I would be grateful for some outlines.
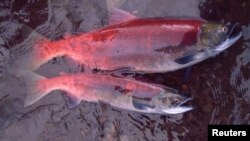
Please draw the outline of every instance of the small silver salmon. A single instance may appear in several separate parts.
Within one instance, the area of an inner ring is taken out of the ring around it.
[[[103,102],[115,107],[144,113],[174,114],[178,114],[186,112],[192,110],[192,106],[186,106],[183,104],[192,99],[181,95],[176,91],[170,88],[164,86],[145,83],[125,78],[120,78],[107,75],[97,74],[88,74],[84,73],[70,74],[65,74],[52,78],[46,78],[32,72],[23,72],[24,79],[27,85],[27,97],[25,101],[25,107],[33,104],[52,91],[57,90],[61,90],[66,92],[66,103],[70,109],[78,105],[82,100],[92,102]]]

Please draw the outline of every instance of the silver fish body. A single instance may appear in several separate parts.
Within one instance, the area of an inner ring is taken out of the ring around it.
[[[25,81],[27,85],[27,97],[25,101],[25,107],[33,104],[48,94],[52,91],[57,90],[61,90],[66,92],[67,94],[66,102],[71,109],[78,105],[81,101],[98,102],[103,102],[111,105],[112,106],[128,110],[136,111],[146,113],[173,114],[177,114],[186,112],[192,110],[193,107],[182,105],[191,99],[181,95],[176,91],[170,88],[164,86],[151,84],[146,83],[125,78],[119,78],[107,75],[95,74],[80,73],[76,74],[66,74],[59,76],[51,78],[46,78],[32,72],[23,71],[23,76],[25,76]]]

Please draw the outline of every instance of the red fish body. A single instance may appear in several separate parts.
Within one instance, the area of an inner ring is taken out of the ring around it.
[[[233,44],[241,37],[242,33],[240,33],[236,36],[229,38],[229,36],[234,28],[228,28],[221,24],[212,23],[201,20],[193,19],[139,19],[132,15],[124,11],[118,10],[114,10],[121,15],[111,16],[116,18],[113,19],[119,19],[114,24],[92,32],[69,36],[57,41],[44,41],[38,42],[32,49],[29,56],[19,62],[25,69],[34,70],[54,57],[66,56],[92,69],[97,68],[97,69],[108,70],[128,68],[132,71],[153,72],[162,72],[173,71],[179,69],[198,63],[221,52]]]
[[[179,20],[167,19],[163,20],[155,19],[139,19],[112,26],[90,33],[69,38],[69,42],[65,40],[65,41],[72,45],[73,51],[66,54],[81,63],[85,64],[91,68],[108,69],[113,69],[126,67],[138,71],[163,71],[167,69],[173,69],[171,66],[172,61],[177,58],[182,56],[189,51],[198,50],[197,41],[197,35],[200,27],[203,23],[203,21],[197,20]]]
[[[200,26],[205,22],[200,20],[164,19],[135,19],[128,22],[110,26],[93,32],[80,34],[81,35],[70,36],[58,41],[50,41],[39,45],[40,51],[37,51],[34,59],[33,66],[38,66],[41,64],[36,60],[45,60],[40,62],[45,62],[55,57],[65,55],[72,59],[89,67],[107,70],[122,68],[129,68],[135,71],[157,72],[169,70],[175,70],[177,64],[173,62],[176,58],[183,56],[185,53],[200,49],[197,45],[197,36]]]

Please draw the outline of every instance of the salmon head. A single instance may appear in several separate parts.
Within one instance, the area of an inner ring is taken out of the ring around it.
[[[193,109],[191,106],[187,106],[183,105],[185,104],[189,101],[193,99],[185,96],[171,93],[164,93],[166,94],[161,94],[153,98],[153,102],[157,111],[160,111],[164,113],[171,114],[178,114],[183,113],[189,111]]]
[[[193,109],[192,106],[185,106],[185,104],[189,101],[193,99],[188,97],[177,94],[171,93],[160,93],[162,94],[155,95],[151,100],[146,102],[141,100],[137,100],[133,99],[133,103],[134,107],[147,113],[152,113],[171,114],[180,114],[189,111]]]
[[[199,37],[200,44],[207,49],[220,52],[226,49],[236,42],[242,35],[242,32],[237,31],[236,28],[238,24],[237,23],[233,23],[221,24],[211,22],[207,22],[201,26]]]

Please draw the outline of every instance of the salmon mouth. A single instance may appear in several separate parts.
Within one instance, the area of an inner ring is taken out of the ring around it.
[[[228,48],[241,38],[242,34],[242,31],[238,30],[238,28],[237,28],[239,24],[240,23],[233,23],[235,24],[229,23],[228,22],[227,26],[229,29],[228,33],[227,34],[227,38],[224,42],[213,49],[214,51],[221,52]]]
[[[176,106],[164,109],[160,110],[164,113],[169,114],[179,114],[187,112],[193,109],[193,107],[191,106],[186,106],[187,102],[188,102],[192,100],[192,98],[187,98],[187,99],[183,101],[177,105]]]

